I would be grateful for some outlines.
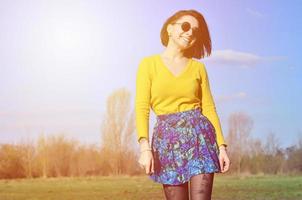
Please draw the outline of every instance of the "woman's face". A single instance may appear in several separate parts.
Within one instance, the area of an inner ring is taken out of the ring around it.
[[[197,34],[199,30],[199,26],[198,22],[196,18],[190,15],[185,15],[180,18],[175,22],[171,24],[170,23],[167,27],[168,34],[170,34],[169,42],[172,42],[178,46],[182,50],[186,49],[190,47],[195,43],[197,38]],[[188,22],[184,24],[183,25],[184,22]]]

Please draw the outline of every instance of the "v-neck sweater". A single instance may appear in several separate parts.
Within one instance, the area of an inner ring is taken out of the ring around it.
[[[156,115],[167,114],[179,112],[197,108],[200,108],[203,115],[211,122],[215,129],[217,146],[219,146],[223,144],[227,146],[223,135],[219,118],[217,114],[216,108],[213,97],[211,93],[208,75],[204,63],[190,58],[182,71],[177,75],[173,74],[168,68],[163,61],[160,54],[153,54],[145,57],[141,59],[136,72],[136,84],[135,107],[135,113],[137,136],[138,141],[144,137],[149,141],[149,123],[150,107]]]

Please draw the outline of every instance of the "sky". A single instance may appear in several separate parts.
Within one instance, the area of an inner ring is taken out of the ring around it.
[[[294,144],[302,133],[301,123],[302,81],[301,54],[302,36],[302,5],[300,1],[262,1],[256,0],[244,1],[228,0],[222,1],[172,0],[155,1],[137,0],[119,1],[115,0],[57,1],[28,1],[0,0],[0,143],[17,143],[22,140],[35,139],[42,134],[51,135],[63,132],[68,136],[88,144],[100,144],[100,127],[106,107],[106,98],[116,90],[124,87],[131,92],[134,109],[135,84],[136,70],[141,59],[146,56],[159,53],[164,50],[159,37],[160,30],[165,20],[179,10],[194,9],[202,13],[209,27],[212,43],[212,55],[199,61],[205,63],[208,72],[211,89],[221,123],[224,136],[228,134],[228,118],[232,113],[241,111],[246,113],[253,119],[254,123],[251,133],[252,137],[263,139],[271,132],[275,132],[282,148]],[[150,111],[150,132],[154,124],[155,114]]]

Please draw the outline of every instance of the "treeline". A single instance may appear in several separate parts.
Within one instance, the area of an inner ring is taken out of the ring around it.
[[[0,147],[0,178],[22,178],[43,177],[78,176],[110,175],[115,173],[116,171],[115,161],[117,160],[118,156],[116,152],[97,147],[96,145],[80,145],[78,141],[69,139],[62,134],[56,136],[52,135],[47,137],[41,136],[37,143],[17,144],[2,144]],[[120,171],[124,174],[138,174],[139,172],[136,161],[135,152],[124,152],[124,160],[121,160]]]
[[[137,175],[145,173],[139,167],[137,163],[138,151],[115,151],[111,149],[100,148],[94,145],[81,145],[78,141],[69,139],[62,135],[55,136],[40,137],[36,144],[2,144],[0,147],[0,178],[19,178],[48,177],[58,177],[65,176],[69,177],[82,176],[100,176],[125,174],[130,175]],[[263,144],[263,140],[258,139],[251,140],[245,145],[249,151],[240,157],[234,148],[230,146],[228,150],[232,165],[228,174],[260,174],[302,174],[302,140],[300,139],[298,143],[287,148],[283,149],[277,146],[272,149],[272,140],[268,140]],[[271,139],[275,137],[272,133],[267,139]]]
[[[0,144],[0,178],[29,178],[40,177],[83,176],[130,175],[135,175],[144,174],[144,170],[138,166],[139,147],[136,140],[134,111],[130,109],[130,93],[124,88],[113,93],[107,100],[106,112],[101,123],[101,146],[91,145],[83,145],[77,140],[67,138],[64,134],[56,135],[51,135],[46,137],[42,134],[35,142],[21,142],[18,144]],[[232,163],[230,171],[226,174],[302,174],[302,134],[299,134],[295,144],[285,148],[280,148],[280,142],[275,133],[271,132],[266,138],[254,139],[251,135],[251,131],[253,127],[253,119],[244,112],[238,112],[230,115],[228,123],[228,131],[225,135],[228,146],[227,150]]]
[[[230,115],[228,119],[228,133],[226,137],[226,140],[229,146],[228,150],[228,154],[232,163],[230,173],[243,174],[241,173],[254,174],[302,174],[302,133],[298,133],[296,143],[285,148],[281,148],[280,141],[274,132],[269,132],[266,137],[258,138],[251,137],[251,132],[254,122],[250,116],[244,112],[235,112]]]

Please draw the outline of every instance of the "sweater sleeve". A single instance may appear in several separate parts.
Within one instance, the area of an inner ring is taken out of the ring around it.
[[[138,143],[140,139],[144,137],[149,141],[149,122],[150,104],[150,100],[151,94],[150,96],[151,88],[151,80],[148,68],[148,64],[146,58],[145,58],[140,61],[137,71],[136,78],[136,88],[135,105],[136,121],[137,139]]]
[[[216,140],[218,145],[219,146],[223,144],[227,146],[226,142],[225,142],[221,127],[220,121],[216,111],[216,107],[213,98],[210,87],[207,71],[204,64],[202,62],[201,73],[201,106],[203,115],[207,117],[213,125],[215,129],[216,136]]]

